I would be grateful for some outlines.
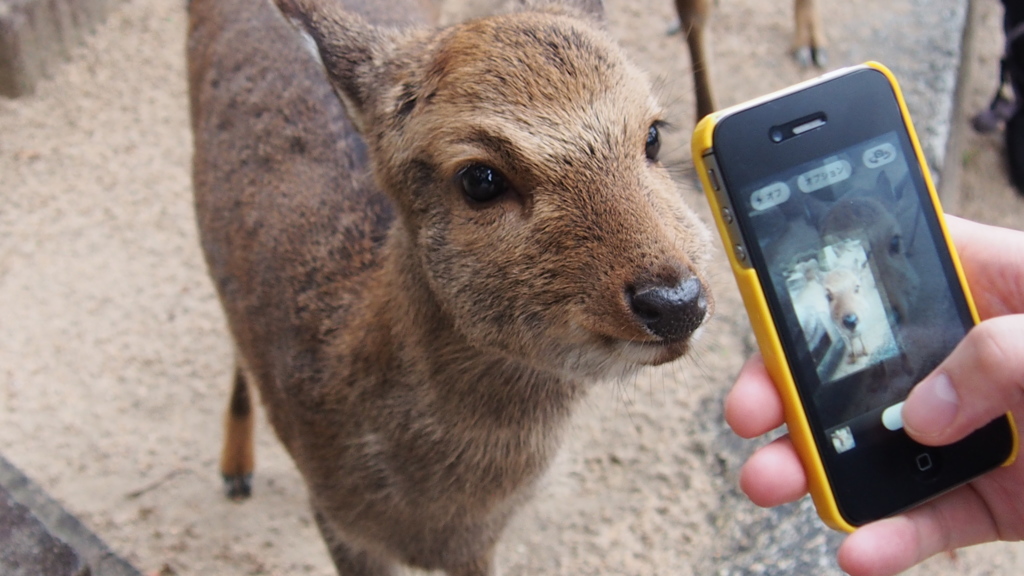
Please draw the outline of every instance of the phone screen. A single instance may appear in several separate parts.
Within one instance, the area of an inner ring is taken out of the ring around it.
[[[896,512],[931,497],[1005,461],[1014,446],[1008,420],[1000,419],[952,446],[932,448],[915,443],[902,429],[900,406],[913,386],[932,371],[975,324],[895,94],[885,75],[864,68],[731,114],[715,125],[714,150],[707,155],[721,177],[722,188],[747,256],[759,279],[772,319],[751,319],[774,324],[836,501],[846,521],[855,526]]]
[[[817,416],[837,454],[847,452],[879,435],[872,429],[885,425],[881,413],[903,401],[913,385],[926,375],[949,353],[973,322],[958,287],[933,279],[949,277],[939,247],[927,225],[904,145],[894,130],[780,172],[737,191],[769,273],[766,280],[776,298],[800,365],[814,368],[801,378],[805,394],[814,402]],[[890,415],[890,427],[898,424]]]

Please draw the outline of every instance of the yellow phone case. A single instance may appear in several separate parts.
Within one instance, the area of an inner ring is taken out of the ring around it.
[[[695,127],[691,143],[693,160],[714,217],[735,277],[766,367],[782,398],[790,437],[800,457],[807,475],[809,490],[819,515],[829,527],[851,533],[856,527],[847,522],[841,514],[816,447],[807,417],[785,357],[779,336],[774,326],[763,289],[755,271],[741,262],[737,256],[735,246],[743,244],[730,229],[723,215],[723,208],[711,183],[709,169],[703,157],[714,147],[713,136],[715,127],[724,118],[740,111],[859,69],[872,68],[884,74],[892,86],[930,196],[936,208],[944,239],[949,248],[958,277],[963,288],[975,323],[980,321],[957,254],[949,237],[938,196],[927,168],[927,164],[900,89],[892,72],[881,63],[867,62],[861,65],[842,69],[706,116]],[[1010,415],[1010,423],[1014,436],[1014,448],[1004,467],[1015,460],[1019,448],[1015,423]]]

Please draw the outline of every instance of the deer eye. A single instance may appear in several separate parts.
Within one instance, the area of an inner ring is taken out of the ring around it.
[[[482,203],[493,200],[506,192],[509,186],[508,182],[498,170],[486,165],[475,164],[463,169],[460,174],[459,180],[463,193],[471,200]]]
[[[649,128],[646,141],[645,150],[647,159],[651,161],[656,161],[660,150],[660,137],[658,128],[656,124],[652,124]]]
[[[897,234],[891,238],[890,243],[889,250],[891,254],[897,254],[901,253],[902,249],[902,241],[901,236]]]

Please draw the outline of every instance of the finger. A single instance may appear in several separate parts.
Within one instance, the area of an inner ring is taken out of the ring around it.
[[[917,441],[930,445],[944,445],[958,440],[1024,402],[1024,368],[1021,360],[1024,356],[1024,314],[990,319],[974,327],[944,362],[930,375],[913,389],[903,408],[902,415],[907,432]]]
[[[879,521],[862,527],[848,537],[839,549],[838,558],[840,567],[852,576],[888,576],[897,574],[938,553],[998,539],[999,535],[988,506],[971,484],[902,515]]]
[[[985,225],[946,215],[948,228],[956,246],[980,317],[984,319],[1010,314],[1024,313],[1024,232]]]
[[[806,475],[796,452],[788,436],[784,436],[761,448],[751,456],[742,468],[740,474],[740,488],[756,505],[763,507],[772,507],[795,501],[804,496],[808,492]]]
[[[782,425],[784,417],[781,399],[766,369],[760,354],[756,354],[749,359],[741,370],[733,387],[725,401],[725,418],[730,427],[741,437],[752,438],[762,435]]]

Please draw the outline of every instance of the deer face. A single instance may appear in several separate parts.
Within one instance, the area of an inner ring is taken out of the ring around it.
[[[685,352],[692,334],[710,314],[712,305],[702,273],[709,248],[709,233],[682,201],[682,192],[658,161],[662,115],[646,79],[604,33],[582,20],[558,14],[522,13],[475,21],[428,36],[393,41],[376,73],[351,80],[324,59],[332,80],[348,105],[370,146],[375,176],[399,208],[399,234],[405,234],[437,303],[456,328],[473,345],[555,372],[590,376],[673,360]]]
[[[866,242],[869,260],[876,266],[881,284],[895,314],[897,321],[906,319],[918,291],[919,277],[908,259],[902,228],[892,214],[895,209],[871,198],[855,198],[840,202],[826,216],[822,225],[823,236],[832,240],[846,238],[862,237]]]

